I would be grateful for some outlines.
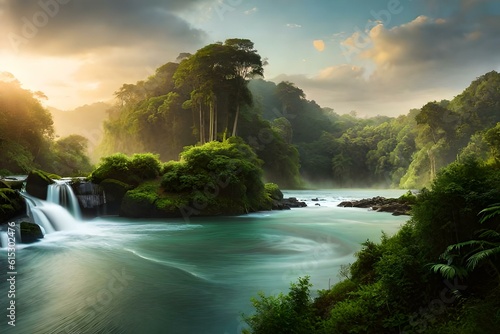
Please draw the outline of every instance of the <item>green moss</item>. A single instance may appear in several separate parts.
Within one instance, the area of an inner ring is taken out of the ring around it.
[[[35,242],[44,237],[44,236],[39,225],[33,223],[27,222],[21,222],[20,227],[21,239],[23,243],[30,243]]]
[[[283,194],[279,188],[279,187],[277,184],[273,183],[267,183],[263,186],[265,186],[265,190],[271,199],[276,200],[282,200],[283,198]]]

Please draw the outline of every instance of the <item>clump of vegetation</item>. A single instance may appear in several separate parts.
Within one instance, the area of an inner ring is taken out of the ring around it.
[[[261,167],[262,163],[252,149],[237,137],[232,137],[221,142],[213,141],[200,146],[187,147],[180,155],[180,160],[162,164],[156,154],[136,154],[131,157],[119,153],[102,159],[101,163],[90,175],[90,180],[100,184],[107,193],[111,191],[111,196],[114,203],[120,202],[120,215],[131,217],[173,217],[197,215],[216,215],[239,214],[261,210],[271,210],[272,200],[262,182],[263,173]],[[279,196],[279,188],[275,185],[269,186],[274,196]]]
[[[191,207],[200,214],[222,214],[227,213],[236,214],[271,208],[271,202],[265,191],[262,176],[261,162],[251,148],[239,138],[232,137],[222,142],[210,142],[201,146],[188,147],[181,155],[180,161],[167,163],[164,167],[164,173],[161,184],[163,191],[167,194],[180,194],[188,197]]]
[[[151,153],[139,154],[135,154],[131,157],[121,153],[117,153],[110,156],[102,158],[100,163],[94,171],[90,174],[89,178],[92,182],[99,183],[107,179],[113,179],[131,185],[136,186],[145,181],[155,179],[161,175],[162,165],[159,159],[159,156]]]

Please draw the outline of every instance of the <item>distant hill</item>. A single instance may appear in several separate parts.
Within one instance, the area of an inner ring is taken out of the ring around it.
[[[108,117],[107,111],[112,105],[103,102],[99,102],[89,105],[85,105],[77,108],[71,111],[64,111],[50,107],[48,108],[53,117],[55,133],[60,137],[65,137],[72,134],[78,134],[86,137],[89,141],[89,152],[91,156],[95,148],[101,140],[103,135],[103,123]]]

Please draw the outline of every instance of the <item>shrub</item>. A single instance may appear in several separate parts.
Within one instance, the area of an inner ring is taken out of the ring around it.
[[[277,334],[283,333],[298,334],[315,333],[312,303],[310,295],[310,287],[312,286],[309,282],[309,277],[298,278],[298,283],[291,283],[289,294],[285,295],[281,293],[276,296],[266,296],[262,293],[259,294],[259,299],[252,298],[252,303],[256,311],[255,315],[247,316],[243,316],[246,323],[250,326],[250,330],[244,330],[244,333],[253,333],[258,334],[262,333]]]

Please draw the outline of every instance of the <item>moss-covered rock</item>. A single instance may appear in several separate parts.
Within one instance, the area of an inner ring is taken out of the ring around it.
[[[120,209],[120,215],[125,217],[136,218],[161,218],[182,217],[182,210],[181,208],[190,206],[187,194],[174,194],[164,193],[160,187],[159,181],[151,181],[145,183],[134,189],[127,192],[124,197]]]
[[[37,241],[43,238],[44,236],[42,231],[39,225],[33,223],[27,222],[22,222],[20,223],[20,227],[21,239],[22,243],[32,243]]]
[[[34,170],[29,173],[26,182],[26,192],[31,195],[40,199],[45,200],[47,199],[47,194],[48,186],[54,182],[49,175],[42,171],[38,170]]]
[[[10,188],[8,184],[0,181],[0,223],[5,222],[14,217],[23,213],[25,206],[24,200],[19,194],[16,190]]]
[[[266,183],[265,186],[265,190],[268,195],[271,199],[279,201],[283,200],[284,195],[283,194],[279,188],[279,187],[277,184],[273,183]]]

